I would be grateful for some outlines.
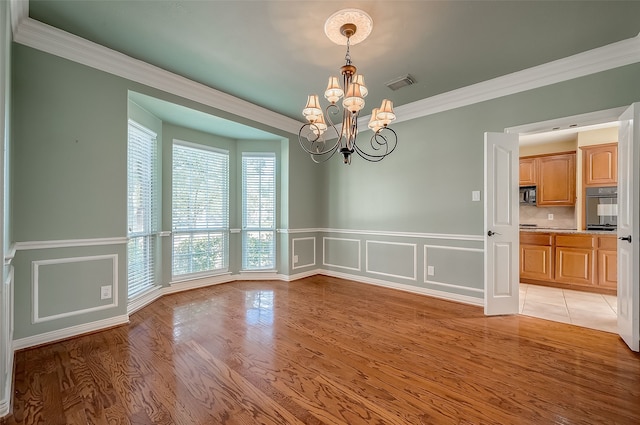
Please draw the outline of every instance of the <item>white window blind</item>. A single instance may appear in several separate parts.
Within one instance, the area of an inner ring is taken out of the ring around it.
[[[200,273],[227,269],[228,265],[229,203],[229,156],[228,152],[174,140],[172,174],[173,178],[172,197],[173,257],[172,271],[174,276]]]
[[[242,157],[243,237],[243,247],[242,251],[243,269],[248,270],[275,269],[275,232],[276,210],[276,161],[274,153],[244,153]]]
[[[150,130],[130,120],[128,126],[128,170],[127,174],[128,188],[128,243],[127,247],[128,299],[133,298],[154,286],[155,276],[156,236],[158,227],[157,206],[157,147],[156,134]]]

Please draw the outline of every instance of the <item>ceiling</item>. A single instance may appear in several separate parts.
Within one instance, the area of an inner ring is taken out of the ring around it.
[[[289,117],[302,121],[301,111],[309,93],[323,94],[329,75],[336,75],[344,60],[345,48],[331,42],[324,34],[324,22],[333,12],[346,7],[362,8],[374,19],[373,31],[367,40],[351,48],[352,60],[365,77],[369,92],[365,109],[366,114],[384,98],[393,99],[395,107],[637,36],[640,31],[640,1],[380,1],[218,1],[168,0],[164,1],[54,0],[29,0],[29,16],[34,19]],[[396,91],[388,89],[384,83],[410,73],[417,83]]]

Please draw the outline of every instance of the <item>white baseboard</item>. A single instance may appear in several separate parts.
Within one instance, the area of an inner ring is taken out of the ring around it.
[[[13,341],[13,350],[15,351],[40,345],[46,344],[92,332],[103,330],[112,327],[128,323],[129,319],[128,315],[122,315],[87,323],[57,330],[36,335],[19,339]]]
[[[277,273],[277,271],[272,272],[268,271],[240,271],[240,274],[234,275],[234,280],[238,281],[255,280],[276,280],[287,281],[288,277],[285,275]]]
[[[484,299],[463,295],[451,293],[425,288],[382,280],[340,272],[332,271],[323,269],[318,271],[321,274],[328,276],[351,280],[362,283],[369,284],[418,294],[430,296],[441,299],[473,305],[480,306],[484,306]]]
[[[321,269],[313,269],[315,270],[311,270],[304,272],[298,273],[291,275],[287,276],[286,281],[290,282],[301,279],[309,277],[320,274],[323,274]]]
[[[13,367],[14,351],[9,349],[7,354],[10,354],[10,360],[9,367],[7,371],[5,382],[3,383],[4,387],[3,397],[0,401],[0,418],[1,418],[9,414],[11,409],[13,376],[14,378]]]
[[[172,282],[169,287],[163,288],[162,295],[165,295],[182,292],[188,290],[196,289],[219,284],[231,282],[237,280],[234,276],[229,273],[190,280]]]
[[[139,296],[133,300],[128,302],[127,307],[127,314],[128,316],[134,313],[144,307],[150,304],[164,295],[164,288],[158,285]]]

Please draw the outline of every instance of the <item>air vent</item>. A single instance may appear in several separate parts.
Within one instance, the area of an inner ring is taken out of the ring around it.
[[[411,75],[407,74],[407,75],[399,77],[386,83],[385,85],[392,90],[395,91],[403,87],[414,84],[416,82],[415,80]]]

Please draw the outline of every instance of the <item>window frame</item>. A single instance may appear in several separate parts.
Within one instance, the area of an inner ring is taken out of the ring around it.
[[[157,133],[132,119],[128,119],[127,154],[127,272],[127,298],[130,302],[142,296],[152,290],[160,286],[157,282],[157,277],[159,225],[160,220],[159,213],[159,192],[160,188],[159,173],[159,150]],[[142,172],[143,176],[149,178],[148,185],[145,189],[145,198],[143,207],[149,211],[142,211],[142,231],[134,230],[136,226],[134,217],[137,213],[133,212],[135,201],[131,190],[132,180],[140,172],[131,173],[134,168],[132,146],[132,128],[137,132],[147,136],[152,145],[148,148],[150,152],[143,152],[151,157],[139,159],[150,160],[144,164],[149,169]],[[133,262],[133,247],[140,242],[142,246],[140,252],[143,257],[141,261]],[[132,285],[135,270],[135,280],[142,280],[143,282]]]
[[[242,231],[241,252],[241,270],[251,272],[258,271],[275,271],[277,268],[277,237],[278,197],[278,186],[277,182],[278,176],[278,157],[276,153],[272,151],[260,152],[247,152],[241,152],[240,158],[241,166],[241,201],[242,205],[241,210]],[[272,198],[273,209],[270,213],[272,217],[272,222],[270,226],[249,226],[247,223],[247,194],[245,166],[245,158],[267,158],[273,161],[273,172],[272,177],[273,181]],[[249,259],[247,254],[248,232],[270,233],[272,238],[270,265],[263,267],[249,267]]]
[[[172,215],[171,224],[171,270],[172,282],[177,282],[195,279],[201,277],[212,276],[227,273],[229,269],[230,253],[230,164],[231,155],[228,150],[207,145],[190,142],[178,139],[173,139],[172,148],[171,174],[172,178],[171,191],[171,211]],[[175,212],[175,187],[174,160],[176,147],[182,147],[219,154],[225,156],[226,164],[225,176],[222,181],[224,184],[226,191],[224,198],[226,221],[223,226],[205,227],[199,228],[195,226],[186,230],[182,229],[176,229]],[[185,273],[176,274],[175,265],[175,245],[176,235],[212,234],[219,233],[223,235],[222,263],[222,267]]]

